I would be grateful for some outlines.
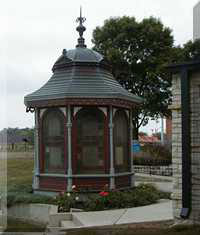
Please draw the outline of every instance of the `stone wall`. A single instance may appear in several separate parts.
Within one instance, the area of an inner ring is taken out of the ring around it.
[[[191,156],[191,206],[191,212],[188,221],[192,223],[200,223],[200,72],[190,72],[188,78],[190,82],[190,122],[191,150],[190,148]],[[181,77],[179,73],[173,75],[172,82],[172,90],[173,98],[171,107],[172,113],[172,150],[173,172],[173,192],[172,196],[173,202],[173,213],[175,221],[180,219],[180,214],[182,206],[182,138],[181,131],[182,133],[181,118],[181,84],[180,86]]]
[[[175,219],[179,218],[182,206],[182,152],[181,133],[182,131],[181,126],[181,90],[180,75],[178,74],[174,74],[172,80],[172,92],[173,96],[171,108],[172,110],[172,152],[173,174],[173,192],[172,196],[173,202],[173,215]]]

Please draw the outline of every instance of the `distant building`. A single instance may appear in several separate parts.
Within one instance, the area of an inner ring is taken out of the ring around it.
[[[200,1],[194,6],[193,11],[193,40],[200,39]]]
[[[6,131],[1,131],[0,134],[0,150],[13,150],[11,151],[22,149],[24,150],[25,146],[25,143],[30,142],[30,139],[25,136],[19,135],[16,133],[10,133]]]
[[[142,146],[145,144],[151,144],[160,143],[160,139],[156,136],[152,136],[140,135],[139,133],[139,141]]]
[[[171,141],[172,139],[172,121],[171,117],[167,117],[166,120],[166,135],[167,141]]]

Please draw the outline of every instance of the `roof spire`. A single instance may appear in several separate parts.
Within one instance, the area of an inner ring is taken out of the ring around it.
[[[79,33],[78,43],[76,47],[86,47],[85,43],[84,45],[85,39],[81,36],[83,36],[83,32],[87,29],[83,26],[84,21],[85,23],[86,18],[84,17],[82,17],[82,7],[80,7],[80,18],[79,16],[76,20],[76,22],[79,22],[79,24],[76,29]]]

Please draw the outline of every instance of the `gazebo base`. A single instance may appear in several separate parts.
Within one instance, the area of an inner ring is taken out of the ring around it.
[[[77,190],[80,192],[98,192],[103,190],[122,189],[126,188],[130,188],[134,186],[133,181],[134,173],[133,173],[127,172],[129,173],[117,174],[112,177],[110,175],[92,176],[93,175],[88,176],[80,175],[72,176],[72,185],[75,185]],[[38,193],[42,194],[51,195],[49,194],[55,195],[59,193],[59,192],[63,192],[72,191],[72,190],[73,189],[69,190],[68,183],[69,177],[66,176],[62,177],[56,177],[45,175],[47,176],[40,176],[39,179],[39,183],[38,188],[34,190],[34,193]],[[114,183],[114,187],[111,187],[111,182],[112,178]]]

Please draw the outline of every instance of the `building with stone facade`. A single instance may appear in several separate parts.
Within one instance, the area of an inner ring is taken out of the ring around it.
[[[173,202],[173,209],[174,219],[177,221],[186,220],[190,223],[200,223],[200,61],[193,61],[187,63],[169,66],[172,74],[172,90],[173,98],[171,107],[172,113],[172,150],[173,172],[173,192],[172,196]]]
[[[193,40],[200,39],[200,1],[194,6],[193,11]]]

